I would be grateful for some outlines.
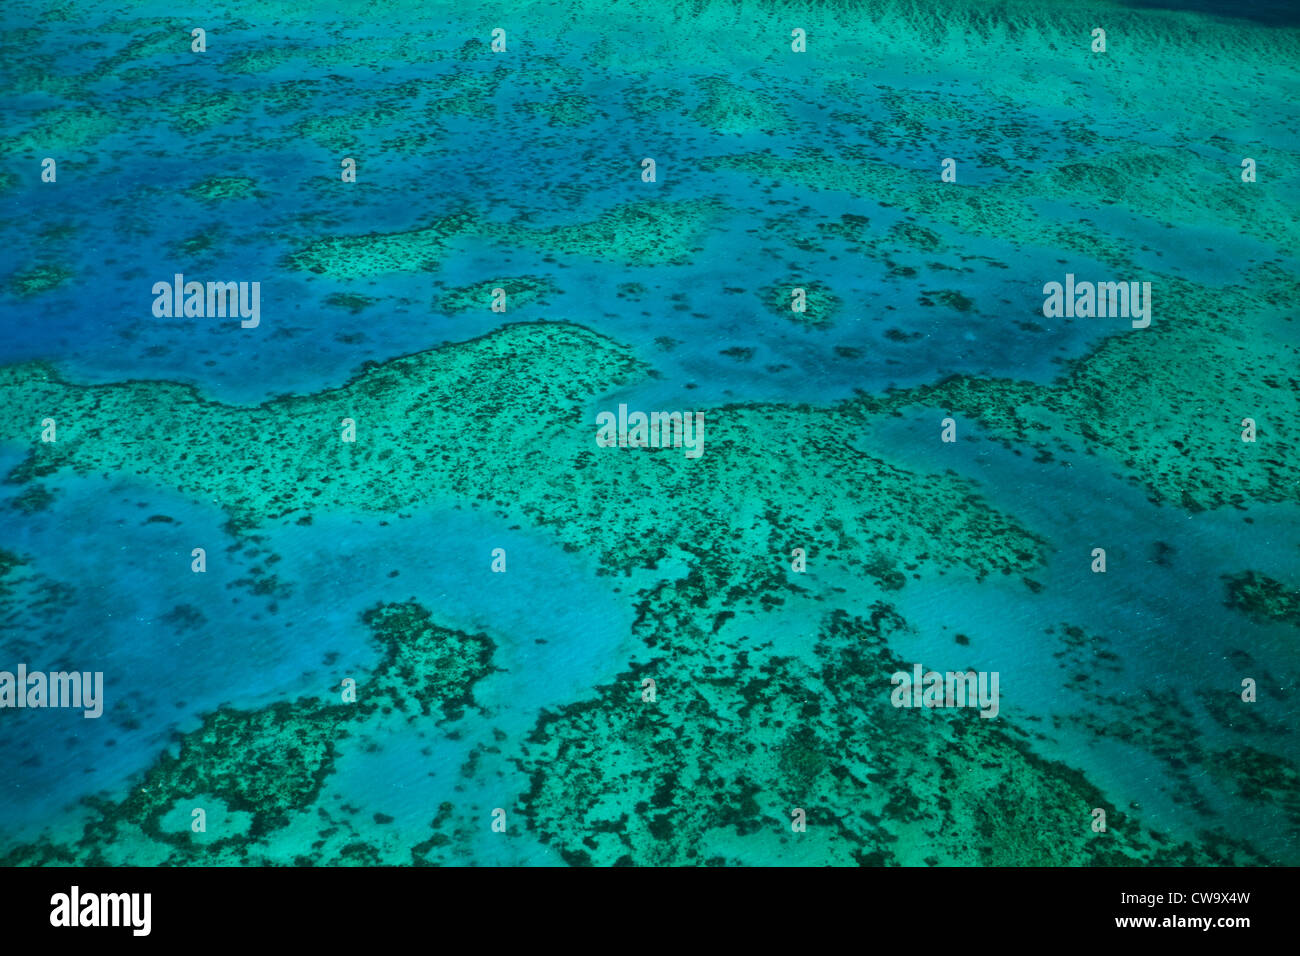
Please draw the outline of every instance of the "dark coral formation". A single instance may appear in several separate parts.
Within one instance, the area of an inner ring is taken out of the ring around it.
[[[1277,621],[1300,627],[1300,589],[1290,587],[1260,572],[1248,570],[1237,574],[1223,576],[1226,583],[1227,595],[1227,605],[1260,622]]]
[[[200,728],[180,736],[175,753],[165,752],[122,800],[87,800],[94,815],[75,844],[59,844],[46,839],[13,848],[0,860],[4,865],[218,864],[263,864],[279,862],[294,839],[294,825],[329,815],[317,802],[342,750],[370,726],[380,730],[389,715],[405,715],[405,721],[456,722],[474,705],[473,686],[492,670],[493,641],[483,635],[470,635],[438,626],[425,608],[410,602],[373,607],[363,618],[381,651],[375,670],[356,682],[356,700],[348,702],[336,687],[326,697],[277,702],[256,710],[223,708],[206,716]],[[337,826],[297,861],[320,864],[356,862],[357,845],[338,846]],[[191,807],[221,814],[226,824],[209,835],[190,828]],[[170,825],[179,808],[183,824]]]

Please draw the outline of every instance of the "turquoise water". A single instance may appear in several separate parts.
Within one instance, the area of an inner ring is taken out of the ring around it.
[[[1295,696],[1300,599],[1295,204],[1300,183],[1298,27],[1261,7],[1202,12],[1043,3],[784,7],[747,3],[623,10],[598,2],[481,13],[429,4],[219,4],[186,21],[165,4],[12,3],[3,12],[6,172],[0,183],[0,400],[0,668],[103,670],[109,703],[101,721],[63,710],[0,710],[0,848],[15,862],[649,864],[1297,862]],[[705,411],[712,428],[698,469],[675,472],[660,459],[593,457],[594,413],[617,407]],[[375,703],[394,686],[385,648],[426,645],[365,623],[377,605],[419,606],[458,652],[397,693],[438,708],[472,685],[464,714],[407,720]],[[889,708],[889,676],[896,664],[1000,673],[1001,717],[964,732],[962,717]],[[1041,287],[1066,275],[1155,283],[1153,329],[1134,332],[1126,319],[1045,319]],[[173,276],[261,282],[261,322],[152,315],[150,287]],[[274,742],[209,736],[204,719],[311,700]],[[325,758],[311,757],[312,721],[340,715],[342,678],[357,679],[361,703]],[[1273,599],[1234,604],[1225,578],[1252,570],[1277,584]],[[270,799],[255,785],[271,753],[307,793]],[[1088,827],[1096,805],[1120,820],[1104,845]],[[359,417],[357,455],[336,443],[345,414]],[[210,834],[187,836],[190,804],[210,809]],[[489,664],[475,672],[464,636],[491,641]],[[867,623],[883,601],[905,623],[886,633]],[[811,319],[788,311],[795,285],[810,286]],[[1260,444],[1241,449],[1239,420],[1260,419]],[[1088,52],[1093,23],[1108,24],[1109,54]],[[499,282],[513,297],[502,315],[482,292]],[[791,547],[809,548],[808,574],[788,572]],[[808,805],[809,833],[790,831],[790,807]],[[1259,157],[1259,183],[1239,182],[1244,155]],[[790,52],[790,27],[808,29],[808,53]],[[958,183],[940,182],[940,160],[958,156]],[[571,325],[584,336],[557,347],[545,335]],[[858,673],[831,667],[876,645]],[[39,441],[44,416],[59,420],[60,442]],[[922,772],[950,760],[962,785]],[[207,52],[190,51],[191,27],[207,29]],[[644,675],[662,686],[659,702],[641,700]],[[343,156],[359,160],[355,184],[339,178]],[[1091,573],[1092,548],[1107,548],[1107,573]],[[207,572],[190,573],[193,547],[207,549]],[[40,181],[43,157],[57,158],[57,182]],[[491,52],[493,27],[507,28],[507,52]],[[1258,702],[1239,700],[1245,677],[1259,682]],[[1015,411],[1050,424],[1025,435]],[[960,439],[938,440],[951,413]],[[369,392],[386,368],[398,384]]]

